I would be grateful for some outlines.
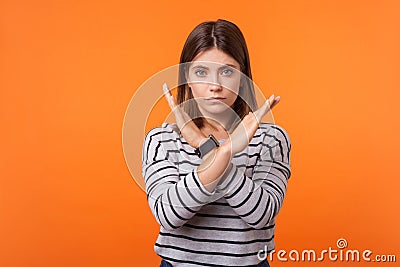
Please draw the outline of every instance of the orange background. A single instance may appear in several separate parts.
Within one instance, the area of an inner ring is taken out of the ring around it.
[[[160,260],[152,249],[159,230],[147,204],[145,195],[132,178],[124,160],[121,141],[122,124],[125,110],[136,89],[149,77],[164,68],[177,63],[185,39],[194,26],[203,21],[224,18],[235,22],[244,33],[249,48],[254,80],[267,96],[272,93],[281,96],[281,102],[274,111],[275,121],[289,132],[292,144],[291,164],[292,174],[283,208],[278,216],[276,234],[276,249],[292,250],[336,248],[336,240],[341,237],[346,238],[350,249],[371,249],[374,254],[396,254],[398,263],[400,255],[398,154],[400,143],[397,138],[400,129],[398,115],[400,54],[399,1],[257,1],[168,1],[162,2],[140,1],[139,5],[131,1],[14,1],[0,1],[0,112],[1,116],[0,193],[0,267],[30,266],[103,267],[158,266]],[[271,266],[323,266],[362,265],[366,263],[323,262],[319,263],[279,262],[275,260]],[[370,263],[369,266],[395,266],[396,263]]]

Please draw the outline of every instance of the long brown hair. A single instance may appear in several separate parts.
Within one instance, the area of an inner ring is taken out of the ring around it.
[[[186,100],[193,99],[193,94],[186,81],[187,67],[186,69],[187,62],[191,62],[200,52],[216,47],[236,60],[240,66],[240,70],[246,77],[239,88],[238,96],[233,105],[233,109],[241,119],[251,111],[255,111],[258,108],[255,96],[252,78],[249,55],[246,43],[243,35],[239,28],[233,23],[219,18],[217,21],[208,21],[201,23],[195,27],[189,35],[183,47],[180,59],[179,76],[179,82],[177,96],[177,100],[178,104],[183,104],[184,109],[199,128],[203,127],[203,119],[197,105],[185,105]]]

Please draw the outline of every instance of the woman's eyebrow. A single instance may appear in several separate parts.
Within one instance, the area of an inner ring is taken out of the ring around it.
[[[237,68],[237,66],[233,64],[224,64],[225,66],[229,66],[235,68]]]
[[[219,64],[217,65],[221,65],[223,66],[219,67],[219,69],[223,68],[227,66],[235,68],[237,68],[237,66],[233,64],[229,64],[230,63],[226,64]],[[206,66],[202,65],[195,65],[191,67],[194,68],[201,68],[209,70],[210,69]]]
[[[191,67],[194,68],[199,68],[210,69],[206,66],[202,65],[195,65]]]

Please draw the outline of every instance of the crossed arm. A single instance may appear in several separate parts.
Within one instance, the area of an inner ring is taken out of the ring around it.
[[[262,142],[262,147],[253,170],[252,178],[248,177],[243,173],[231,161],[232,157],[246,148],[257,130],[262,117],[268,113],[279,101],[279,97],[272,95],[261,108],[246,115],[239,125],[222,145],[207,154],[201,164],[182,177],[176,165],[168,159],[164,143],[157,140],[158,133],[151,132],[146,136],[143,148],[143,176],[145,180],[147,196],[150,207],[156,219],[164,228],[173,229],[179,228],[195,215],[202,206],[220,197],[221,192],[229,204],[242,219],[253,228],[261,228],[275,217],[279,211],[286,192],[287,180],[290,175],[290,166],[289,162],[290,142],[287,134],[281,127],[276,127],[276,134],[273,139],[279,141],[274,145]],[[177,105],[167,85],[164,84],[163,88],[167,100],[175,116],[179,128],[184,137],[192,147],[198,147],[200,141],[205,138],[202,133],[181,107]],[[265,134],[264,138],[272,136]]]
[[[167,158],[168,149],[165,144],[157,139],[157,133],[151,131],[146,136],[143,148],[143,176],[145,180],[147,197],[152,212],[159,224],[168,229],[176,229],[183,225],[194,216],[202,206],[218,198],[222,195],[239,216],[250,226],[257,229],[261,228],[270,222],[278,213],[281,207],[286,193],[287,181],[290,176],[290,152],[291,146],[289,137],[284,129],[278,126],[270,126],[275,129],[273,134],[260,132],[264,135],[261,144],[261,149],[254,167],[252,177],[247,177],[236,165],[231,162],[230,151],[225,146],[221,146],[207,155],[203,162],[184,176],[180,175],[177,166]]]

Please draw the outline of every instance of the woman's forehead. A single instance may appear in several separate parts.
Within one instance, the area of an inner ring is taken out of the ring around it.
[[[229,66],[239,67],[239,63],[232,57],[226,53],[221,50],[216,48],[212,48],[201,52],[192,60],[192,63],[200,61],[207,62],[212,62],[218,64],[231,65]]]

